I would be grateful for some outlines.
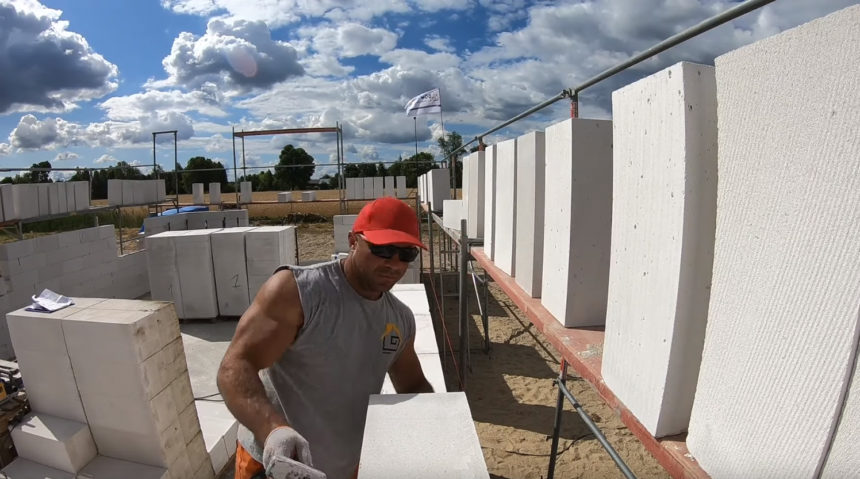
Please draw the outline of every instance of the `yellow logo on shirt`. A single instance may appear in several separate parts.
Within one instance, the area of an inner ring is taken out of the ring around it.
[[[381,337],[383,354],[388,354],[397,351],[401,338],[401,334],[399,329],[395,323],[387,323],[383,334]]]

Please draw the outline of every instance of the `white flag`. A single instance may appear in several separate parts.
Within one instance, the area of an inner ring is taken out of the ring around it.
[[[434,89],[421,94],[411,99],[405,107],[407,116],[416,116],[424,114],[441,113],[441,97],[439,88]]]

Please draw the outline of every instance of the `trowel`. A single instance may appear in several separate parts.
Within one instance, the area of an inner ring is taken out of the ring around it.
[[[304,464],[300,462],[284,456],[277,456],[268,473],[268,478],[273,479],[327,479],[326,474],[318,470]]]

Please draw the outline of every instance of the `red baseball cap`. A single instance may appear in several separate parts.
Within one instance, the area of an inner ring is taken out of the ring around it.
[[[400,243],[412,245],[427,249],[420,239],[418,222],[415,211],[404,202],[392,197],[383,197],[366,204],[361,210],[353,226],[353,233],[361,233],[371,244],[382,245]]]

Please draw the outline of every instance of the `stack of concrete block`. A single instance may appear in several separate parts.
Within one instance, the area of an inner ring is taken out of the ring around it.
[[[111,274],[111,283],[109,287],[94,293],[108,293],[98,295],[102,297],[131,299],[140,298],[149,292],[149,281],[147,255],[146,250],[121,255],[115,258]]]
[[[161,179],[157,180],[132,180],[112,179],[108,181],[108,204],[112,206],[119,206],[142,205],[161,202],[165,200],[165,180]]]
[[[274,272],[281,265],[297,265],[297,239],[295,226],[266,226],[255,228],[245,233],[245,251],[249,290],[249,297],[252,301],[263,284]]]
[[[304,202],[316,201],[316,191],[305,191],[301,192],[301,200]]]
[[[290,190],[286,192],[278,192],[277,195],[277,201],[280,203],[287,203],[292,201],[292,198],[293,194]]]
[[[359,195],[357,184],[362,179],[358,178],[351,177],[349,178],[345,178],[346,198],[347,200],[360,199],[363,197],[363,192]]]
[[[486,147],[484,159],[484,203],[483,207],[484,215],[483,237],[484,241],[483,246],[484,252],[490,260],[493,260],[494,254],[494,243],[496,203],[496,149],[495,145],[490,145]]]
[[[166,216],[149,217],[144,219],[144,231],[147,236],[158,234],[167,231],[178,231],[198,229],[213,229],[248,226],[248,211],[242,210],[207,211],[183,213]]]
[[[680,63],[613,92],[613,189],[611,240],[611,256],[602,375],[606,383],[652,435],[659,437],[681,433],[687,429],[692,406],[704,338],[711,278],[717,187],[717,112],[714,67],[685,63]]]
[[[0,184],[0,222],[12,221],[18,218],[14,198],[13,185],[9,184]]]
[[[518,285],[533,298],[540,298],[543,266],[544,221],[545,157],[545,136],[543,132],[533,132],[517,138],[517,195],[516,208],[517,222],[516,226],[515,279]]]
[[[493,246],[494,254],[493,259],[496,266],[511,277],[516,275],[515,266],[517,219],[518,184],[517,177],[517,139],[510,139],[496,145],[496,189]]]
[[[397,395],[370,395],[358,474],[359,479],[378,479],[412,477],[429,477],[489,478],[485,462],[465,393],[448,393]],[[414,430],[420,430],[423,434],[415,434]]]
[[[223,316],[241,316],[250,304],[247,268],[246,270],[245,241],[245,234],[255,228],[251,227],[236,227],[214,231],[211,236],[211,250],[214,267],[214,278],[216,288],[219,314]]]
[[[384,188],[383,195],[386,196],[395,197],[396,193],[395,176],[384,176]]]
[[[612,197],[612,125],[610,121],[579,119],[570,119],[548,127],[545,132],[546,146],[546,171],[551,172],[546,179],[545,197],[551,201],[545,201],[544,245],[542,291],[542,305],[566,327],[604,325],[608,286]],[[485,225],[485,238],[491,235]]]
[[[690,452],[710,477],[855,477],[860,469],[857,448],[858,347],[860,282],[860,176],[858,172],[860,117],[860,69],[860,5],[851,7],[716,58],[719,178],[713,275],[704,345],[687,441]]]
[[[4,215],[9,215],[6,219],[6,221],[17,219],[26,219],[39,217],[38,192],[36,184],[18,184],[11,185],[12,191],[12,208],[11,213],[4,202]]]
[[[176,316],[169,304],[157,302],[76,298],[74,306],[49,314],[20,310],[9,314],[8,319],[15,343],[22,352],[19,362],[34,413],[12,431],[19,458],[1,471],[10,477],[71,477],[214,478],[214,473],[200,429]]]
[[[218,229],[224,227],[225,221],[225,214],[221,211],[196,211],[194,212],[183,213],[178,216],[184,216],[187,222],[186,230],[207,229]]]
[[[362,190],[362,199],[374,199],[374,181],[372,177],[364,177],[362,183],[363,183]]]
[[[463,187],[462,192],[464,204],[465,216],[467,220],[467,232],[469,238],[483,238],[484,234],[484,211],[485,201],[484,197],[485,175],[485,151],[479,151],[473,153],[464,159],[463,176]],[[543,210],[541,209],[538,214],[543,217]]]
[[[248,204],[253,201],[252,192],[252,183],[249,181],[240,182],[240,204]]]
[[[224,228],[237,227],[245,227],[249,226],[249,218],[247,209],[240,209],[238,210],[225,210],[221,212],[224,217]]]
[[[358,215],[335,215],[333,218],[334,225],[335,253],[346,253],[350,250],[348,238],[349,231],[350,233]]]
[[[34,184],[0,185],[0,222],[34,218],[41,216],[56,215],[89,209],[89,184],[85,181],[78,181],[74,182],[63,182]]]
[[[407,193],[406,176],[400,175],[402,176],[396,176],[396,197],[401,198],[407,198]]]
[[[236,451],[238,424],[223,402],[218,402],[199,400],[195,404],[206,449],[211,459],[211,463],[216,474],[220,473],[228,463],[230,457],[234,455]]]
[[[443,201],[447,199],[451,199],[451,191],[450,182],[451,184],[450,170],[446,168],[431,169],[427,174],[426,185],[431,211],[441,212],[443,207]]]
[[[202,183],[192,183],[192,198],[193,204],[197,205],[201,205],[205,203],[204,184]]]
[[[151,297],[156,300],[173,301],[178,315],[181,319],[213,318],[218,316],[218,305],[214,277],[214,269],[209,235],[215,230],[201,230],[169,231],[146,237]]]
[[[373,189],[372,198],[381,198],[384,193],[384,177],[373,177]]]
[[[209,204],[217,205],[221,203],[221,184],[218,182],[209,182]]]
[[[443,226],[445,227],[459,232],[461,227],[461,220],[465,218],[463,209],[463,200],[453,200],[447,199],[443,201],[443,207],[442,211],[443,215]]]

